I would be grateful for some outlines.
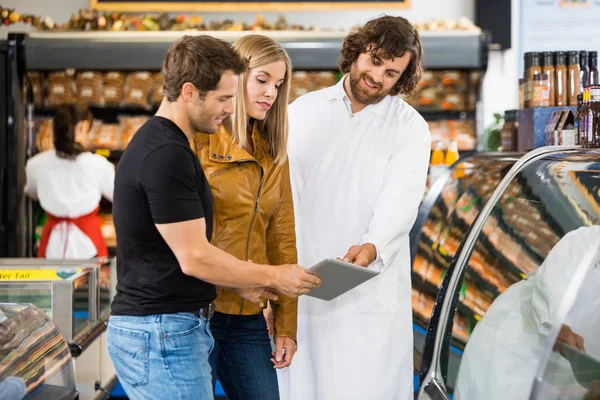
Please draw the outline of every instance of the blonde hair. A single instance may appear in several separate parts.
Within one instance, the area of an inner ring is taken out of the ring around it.
[[[278,61],[284,61],[286,65],[286,71],[283,83],[279,87],[277,98],[268,112],[265,119],[261,121],[256,121],[258,129],[269,144],[269,150],[275,164],[283,164],[287,159],[288,125],[288,116],[287,109],[291,84],[292,66],[289,57],[283,48],[271,38],[261,35],[252,34],[242,37],[233,46],[242,56],[248,60],[248,71],[242,72],[239,76],[238,90],[234,100],[235,111],[231,118],[226,122],[226,126],[230,132],[234,140],[241,148],[247,144],[247,129],[248,119],[245,102],[246,87],[249,69],[260,67]]]

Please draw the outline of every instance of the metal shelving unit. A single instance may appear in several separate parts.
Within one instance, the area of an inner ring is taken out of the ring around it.
[[[249,32],[195,31],[191,32],[167,31],[163,32],[47,32],[30,33],[25,40],[25,59],[28,70],[54,70],[68,68],[102,70],[160,70],[164,55],[171,43],[184,35],[194,35],[207,34],[231,42],[233,42]],[[487,52],[489,37],[486,33],[454,33],[440,34],[422,33],[422,39],[425,53],[424,66],[429,69],[452,69],[485,70],[487,66]],[[260,32],[280,42],[288,53],[296,70],[337,70],[337,63],[345,32],[265,31]]]

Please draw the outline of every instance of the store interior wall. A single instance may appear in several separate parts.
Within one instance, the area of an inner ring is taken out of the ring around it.
[[[424,21],[436,18],[456,19],[462,16],[474,19],[474,0],[413,0],[410,9],[385,9],[318,12],[285,12],[288,22],[321,28],[338,29],[348,29],[355,25],[359,25],[382,14],[399,15],[415,21]],[[477,116],[481,120],[479,126],[488,127],[494,120],[493,113],[502,113],[507,109],[516,108],[518,100],[518,52],[516,48],[518,43],[518,22],[519,0],[512,0],[512,37],[513,49],[490,52],[488,70],[483,84],[482,95],[482,105]],[[10,8],[15,8],[24,13],[33,13],[50,17],[59,23],[67,20],[80,9],[89,7],[89,0],[2,0],[2,6]],[[251,23],[256,18],[257,12],[237,12],[233,13],[201,13],[207,21],[229,19]],[[267,21],[275,21],[281,13],[266,12],[262,14]],[[0,37],[5,36],[8,30],[23,30],[24,26],[14,26],[10,28],[0,28]]]

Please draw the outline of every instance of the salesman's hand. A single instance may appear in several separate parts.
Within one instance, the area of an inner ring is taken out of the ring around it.
[[[347,254],[343,257],[343,261],[354,264],[359,266],[366,267],[370,264],[376,259],[377,255],[377,251],[374,245],[369,243],[367,243],[361,246],[355,245],[349,249]]]
[[[319,287],[321,283],[321,279],[307,271],[306,269],[296,264],[286,264],[277,266],[277,274],[272,287],[281,294],[288,297],[294,297],[294,298],[307,293],[311,288]]]
[[[275,357],[271,359],[275,369],[280,369],[285,368],[291,365],[292,359],[296,351],[296,342],[292,338],[286,337],[276,337],[275,340],[276,348],[276,352],[271,354]]]

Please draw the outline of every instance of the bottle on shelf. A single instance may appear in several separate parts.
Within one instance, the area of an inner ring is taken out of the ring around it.
[[[543,65],[542,74],[546,74],[548,76],[549,96],[549,106],[553,108],[556,104],[555,95],[556,88],[555,90],[555,58],[553,52],[544,52],[544,61]]]
[[[583,129],[582,130],[583,124],[583,99],[587,89],[582,93],[578,94],[578,103],[576,111],[574,118],[574,126],[576,133],[576,137],[575,139],[578,146],[581,142],[581,137]]]
[[[555,80],[555,102],[556,106],[568,106],[568,77],[567,56],[566,52],[562,51],[556,52]]]
[[[600,85],[600,82],[598,68],[598,52],[596,51],[591,51],[588,53],[589,59],[589,85]]]
[[[589,93],[588,114],[588,128],[586,142],[583,146],[589,148],[595,148],[600,147],[600,86],[596,85],[590,87]]]
[[[450,143],[449,147],[446,153],[444,161],[445,165],[449,167],[453,165],[457,161],[459,160],[460,156],[458,149],[458,144],[455,138]],[[455,174],[457,178],[461,178],[465,176],[464,168],[463,164],[461,163],[455,167]]]
[[[568,76],[568,106],[577,106],[577,96],[580,92],[580,72],[579,51],[572,51],[569,53]]]
[[[434,149],[431,156],[429,172],[429,186],[433,185],[435,182],[441,175],[446,168],[445,162],[445,158],[443,148],[443,144],[441,140],[438,140],[435,145]]]
[[[529,52],[525,54],[525,77],[526,81],[525,108],[535,107],[532,105],[532,101],[534,86],[534,81],[536,80],[536,76],[542,73],[542,54],[538,52]]]
[[[581,146],[585,147],[587,144],[587,134],[589,127],[589,111],[590,91],[588,86],[585,90],[582,96],[582,104],[580,112],[580,118],[579,122],[580,126],[579,142]]]
[[[589,76],[590,72],[588,64],[589,64],[588,59],[588,52],[583,50],[579,52],[580,60],[580,93],[582,93],[584,89],[590,85],[589,80]]]

